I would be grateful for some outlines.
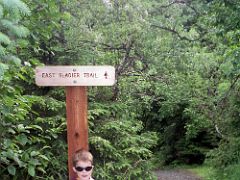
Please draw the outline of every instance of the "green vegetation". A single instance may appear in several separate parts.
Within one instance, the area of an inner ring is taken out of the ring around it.
[[[150,1],[138,0],[108,0],[58,1],[0,0],[0,166],[0,179],[67,179],[67,153],[65,99],[64,87],[37,87],[34,81],[34,70],[37,65],[113,65],[116,69],[116,84],[112,87],[88,87],[89,146],[95,158],[96,170],[93,177],[106,180],[117,179],[156,179],[151,171],[158,166],[176,166],[184,164],[190,165],[190,169],[206,179],[235,179],[239,178],[240,154],[240,80],[240,42],[240,2],[236,0],[202,0],[182,1],[154,0]],[[204,166],[192,166],[196,164]]]
[[[177,168],[184,169],[185,169],[192,172],[198,176],[205,180],[217,180],[216,175],[216,169],[215,169],[212,167],[208,165],[200,165],[202,166],[197,165],[185,166],[187,165],[183,166],[181,166]]]

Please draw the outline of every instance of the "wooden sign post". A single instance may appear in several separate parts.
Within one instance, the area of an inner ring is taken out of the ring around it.
[[[110,66],[46,66],[42,67],[37,67],[35,71],[35,78],[37,86],[66,86],[66,105],[67,127],[68,153],[68,161],[69,179],[74,176],[72,161],[72,157],[74,152],[79,149],[89,149],[88,144],[88,132],[87,109],[87,86],[112,86],[115,82],[115,71],[114,67]]]

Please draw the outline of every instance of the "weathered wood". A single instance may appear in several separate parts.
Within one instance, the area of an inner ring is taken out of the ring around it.
[[[111,66],[45,66],[43,67],[37,67],[35,71],[36,71],[35,75],[36,83],[39,86],[112,86],[115,82],[115,68]]]
[[[84,149],[88,150],[88,131],[87,110],[87,87],[81,86],[77,86],[79,87],[66,87],[66,103],[67,125],[67,129],[68,151],[68,160],[69,178],[71,178],[74,174],[72,167],[73,167],[72,161],[72,157],[74,152],[79,149]]]

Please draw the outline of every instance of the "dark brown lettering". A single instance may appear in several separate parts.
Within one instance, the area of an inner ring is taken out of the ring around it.
[[[55,77],[55,73],[42,73],[42,78],[54,78]]]
[[[84,73],[84,77],[89,78],[98,78],[96,73]]]
[[[59,75],[58,73],[59,77],[64,78],[79,78],[80,77],[80,73],[59,73]]]

